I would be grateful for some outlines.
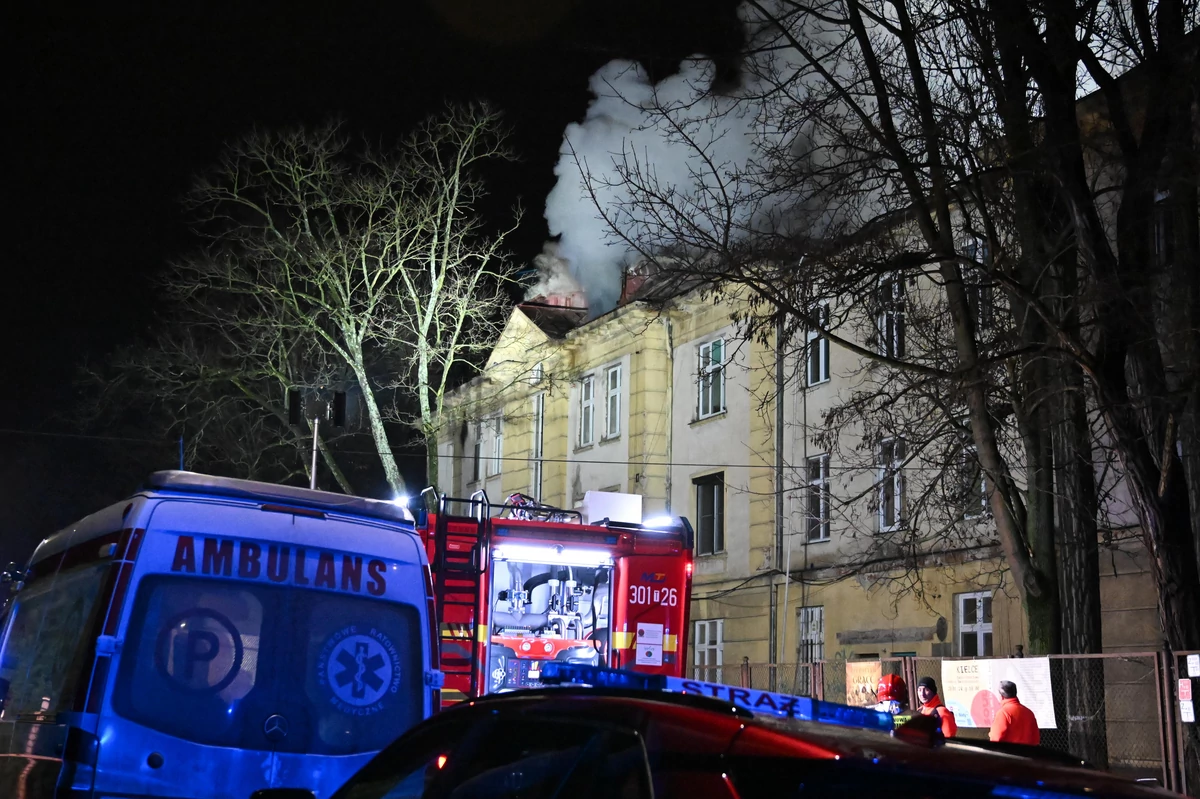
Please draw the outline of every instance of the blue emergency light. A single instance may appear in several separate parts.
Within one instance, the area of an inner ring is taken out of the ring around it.
[[[843,705],[802,697],[666,676],[645,674],[609,668],[549,661],[542,666],[540,680],[545,684],[570,684],[649,691],[669,692],[705,696],[723,701],[752,712],[788,718],[878,730],[888,732],[893,731],[894,725],[891,714],[866,708]]]

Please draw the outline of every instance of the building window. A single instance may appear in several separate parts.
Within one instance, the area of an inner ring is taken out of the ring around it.
[[[720,669],[723,664],[723,619],[698,620],[694,624],[694,679],[716,682],[720,682]]]
[[[543,446],[545,413],[545,394],[540,392],[533,397],[533,423],[531,449],[532,469],[530,493],[536,500],[541,501],[542,497],[543,469],[543,460],[544,454]]]
[[[537,385],[544,379],[544,366],[542,362],[538,362],[533,367],[531,371],[529,381],[531,385]]]
[[[811,329],[807,331],[806,348],[806,359],[807,363],[806,376],[808,385],[814,385],[830,380],[830,341],[819,329]],[[828,330],[829,320],[829,304],[821,304],[814,310],[813,314],[822,327]]]
[[[807,540],[811,542],[828,540],[830,536],[829,475],[829,454],[823,454],[807,459],[807,479],[806,526]]]
[[[877,321],[880,338],[879,351],[881,355],[892,358],[903,358],[905,354],[905,320],[903,279],[897,275],[881,281],[879,292],[879,313]]]
[[[594,441],[594,407],[595,403],[594,392],[594,377],[589,375],[583,378],[580,385],[580,406],[579,443],[580,447],[590,446]]]
[[[993,655],[992,595],[987,592],[974,592],[956,595],[959,655],[965,657],[989,657]]]
[[[495,476],[501,474],[503,461],[503,440],[502,419],[496,416],[490,424],[494,433],[492,445],[492,455],[490,460],[488,472],[489,476]]]
[[[888,439],[880,444],[878,461],[879,471],[879,528],[882,533],[902,527],[903,521],[904,491],[903,478],[903,466],[905,455],[904,441],[900,439]]]
[[[723,473],[701,477],[694,480],[696,500],[697,536],[698,555],[710,555],[724,551],[723,507],[724,503],[724,486]]]
[[[824,630],[823,605],[797,608],[798,632],[798,661],[804,663],[812,663],[824,660]]]
[[[723,338],[700,344],[698,358],[698,405],[697,418],[702,419],[725,412],[725,376],[724,359],[725,351]]]
[[[970,261],[962,270],[964,287],[969,306],[974,316],[978,330],[987,330],[993,326],[995,315],[993,286],[989,276],[990,262],[990,252],[987,243],[981,239],[975,238],[963,247],[964,258]]]
[[[989,494],[986,476],[982,469],[974,446],[963,447],[960,457],[960,494],[962,501],[964,519],[976,519],[988,516],[990,512]]]
[[[483,477],[483,450],[484,446],[482,436],[482,426],[476,423],[475,428],[475,438],[473,446],[472,475],[472,483],[479,483]]]
[[[1154,265],[1162,269],[1170,266],[1174,259],[1174,230],[1173,207],[1170,203],[1170,193],[1164,191],[1156,192],[1153,216],[1153,247]]]
[[[606,415],[605,438],[615,438],[620,435],[621,427],[620,419],[621,409],[621,366],[612,366],[606,370]]]

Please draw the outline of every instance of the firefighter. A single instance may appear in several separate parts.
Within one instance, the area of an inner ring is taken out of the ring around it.
[[[938,695],[936,681],[931,677],[926,676],[919,680],[917,688],[917,698],[920,703],[916,709],[919,714],[929,716],[934,716],[939,719],[941,732],[945,738],[954,738],[958,730],[954,714],[944,703]]]
[[[894,716],[904,713],[908,703],[908,690],[903,678],[897,675],[883,675],[878,684],[876,695],[878,702],[874,710],[890,713]]]

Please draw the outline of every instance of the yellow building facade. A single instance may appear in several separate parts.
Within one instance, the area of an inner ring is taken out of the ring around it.
[[[582,309],[529,302],[516,307],[482,374],[451,396],[440,452],[439,490],[461,498],[483,489],[494,502],[519,492],[556,507],[578,508],[588,490],[641,494],[645,518],[665,513],[687,517],[696,531],[690,660],[699,676],[729,678],[740,665],[917,656],[1016,655],[1027,639],[1025,617],[985,514],[964,520],[954,546],[933,546],[922,552],[890,550],[878,542],[885,514],[877,510],[889,475],[868,465],[838,463],[824,415],[869,368],[848,351],[813,339],[800,355],[784,356],[778,369],[773,343],[745,339],[734,320],[748,310],[736,297],[694,293],[654,305],[633,300],[593,319]],[[1106,649],[1153,649],[1153,599],[1137,544],[1112,549],[1111,567],[1102,576]],[[813,483],[839,498],[856,497],[813,527]],[[858,447],[863,432],[852,422],[836,432],[848,453]],[[819,353],[816,373],[810,373],[812,352]],[[901,496],[910,483],[897,483]]]

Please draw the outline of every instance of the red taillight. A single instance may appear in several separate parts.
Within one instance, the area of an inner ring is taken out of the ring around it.
[[[281,513],[314,518],[325,519],[326,516],[324,512],[317,510],[308,508],[289,506],[274,504],[264,504],[259,507],[262,511]]]
[[[104,693],[107,683],[111,665],[111,656],[99,656],[96,660],[86,699],[86,713],[98,714],[101,710]]]
[[[103,630],[103,634],[111,636],[116,634],[129,585],[133,567],[132,563],[126,562],[119,565],[119,571],[110,604],[107,618]]]
[[[130,529],[121,530],[121,536],[118,543],[115,554],[115,560],[131,561],[135,560],[139,551],[145,532],[143,528]]]
[[[694,566],[693,562],[690,561],[685,564],[685,573],[688,578],[691,578],[693,574],[693,570]]]
[[[440,637],[438,617],[431,572],[427,565],[424,572],[426,594],[428,622],[427,626],[430,644],[430,656],[433,662],[433,668],[441,670],[440,643]],[[437,712],[441,707],[441,690],[434,690],[432,694],[432,711]]]

